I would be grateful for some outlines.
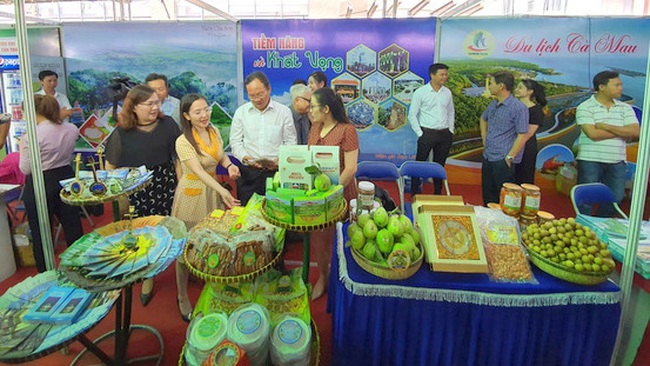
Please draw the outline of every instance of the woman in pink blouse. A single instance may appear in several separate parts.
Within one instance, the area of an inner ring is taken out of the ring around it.
[[[63,203],[59,196],[60,188],[59,181],[75,176],[70,164],[76,141],[79,135],[77,127],[70,123],[62,123],[59,116],[60,112],[59,104],[54,97],[45,95],[34,95],[34,100],[36,112],[37,134],[41,157],[41,165],[43,172],[46,196],[49,216],[56,215],[64,230],[67,245],[70,245],[83,235],[78,207],[71,206]],[[29,136],[25,135],[20,141],[20,158],[19,165],[20,169],[26,176],[23,195],[28,220],[33,239],[33,250],[37,268],[40,273],[46,270],[39,225],[32,179],[28,143]]]
[[[356,197],[356,187],[354,183],[354,176],[356,172],[359,149],[359,142],[356,130],[346,115],[342,99],[331,88],[325,87],[317,90],[312,94],[310,110],[312,121],[312,126],[308,139],[308,145],[339,146],[340,175],[339,182],[344,188],[344,196],[347,202]],[[312,300],[322,296],[327,290],[330,260],[332,255],[332,245],[334,238],[334,227],[318,230],[311,233],[311,243],[314,244],[319,272],[319,277],[313,289]]]

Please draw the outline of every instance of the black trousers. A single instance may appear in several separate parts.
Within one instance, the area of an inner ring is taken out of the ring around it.
[[[237,195],[243,207],[246,205],[254,193],[257,193],[261,195],[265,195],[266,183],[266,177],[273,177],[276,171],[263,169],[259,169],[241,164],[240,169],[241,177],[236,180],[237,191]]]
[[[48,210],[48,216],[51,218],[54,214],[62,225],[64,231],[66,242],[68,246],[72,244],[83,235],[83,232],[78,207],[68,205],[62,202],[59,195],[61,188],[58,181],[73,177],[74,174],[70,166],[65,166],[43,172]],[[38,219],[33,182],[31,174],[26,177],[24,188],[23,199],[25,204],[26,212],[33,241],[33,249],[36,265],[39,272],[43,272],[46,270],[43,250],[42,245],[43,241],[40,234],[40,226]]]
[[[520,184],[527,183],[534,184],[535,171],[535,167],[537,155],[537,141],[535,136],[533,135],[526,143],[521,163],[515,164],[515,183]]]
[[[484,205],[487,206],[487,204],[492,202],[497,203],[499,202],[501,188],[504,182],[514,182],[514,163],[509,168],[504,160],[506,159],[493,162],[490,162],[483,158],[481,176],[482,174],[482,194]]]
[[[429,154],[433,149],[433,161],[439,163],[444,167],[452,144],[453,135],[449,129],[438,130],[426,128],[422,128],[423,133],[419,138],[417,142],[417,146],[416,161],[427,161]],[[411,184],[411,194],[413,195],[419,193],[420,183],[420,179],[412,177]],[[434,179],[434,194],[442,194],[442,179]]]

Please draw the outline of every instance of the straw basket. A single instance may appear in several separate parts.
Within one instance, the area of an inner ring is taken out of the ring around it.
[[[399,280],[406,279],[414,275],[418,271],[421,266],[423,261],[424,251],[421,250],[419,258],[412,262],[409,267],[401,271],[397,271],[369,260],[366,258],[354,248],[350,248],[353,258],[358,265],[366,271],[378,277],[391,280]]]
[[[252,281],[252,280],[265,273],[277,265],[282,256],[282,249],[274,255],[273,259],[260,268],[251,272],[245,274],[230,276],[220,276],[209,274],[199,270],[190,263],[187,256],[188,250],[188,246],[186,246],[183,253],[183,258],[190,272],[195,276],[206,282],[219,283],[235,283]]]
[[[594,285],[606,281],[608,276],[611,271],[607,273],[599,272],[579,272],[549,260],[532,250],[528,248],[529,257],[534,264],[543,271],[553,276],[572,283],[583,285]]]

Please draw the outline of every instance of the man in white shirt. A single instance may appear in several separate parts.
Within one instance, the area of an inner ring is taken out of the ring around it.
[[[161,102],[162,103],[160,108],[165,115],[172,117],[182,130],[182,126],[180,124],[180,100],[170,95],[169,94],[170,87],[166,75],[161,74],[151,73],[145,79],[145,83],[154,90]]]
[[[277,170],[279,149],[280,145],[293,145],[297,143],[296,132],[290,108],[271,100],[271,87],[267,76],[261,72],[254,72],[247,76],[244,82],[247,94],[250,101],[239,107],[234,114],[230,132],[230,143],[233,155],[244,164],[240,167],[241,177],[236,181],[238,197],[244,206],[254,193],[265,194],[266,177],[272,177]]]
[[[428,70],[431,82],[417,89],[413,95],[409,109],[408,118],[410,125],[418,137],[416,159],[418,161],[426,161],[431,151],[433,150],[433,161],[444,166],[453,140],[455,116],[455,110],[450,90],[444,86],[448,77],[448,65],[436,63],[430,66]],[[419,193],[420,180],[412,177],[411,186],[412,195]],[[434,193],[439,195],[442,191],[442,180],[434,179]]]
[[[47,95],[53,96],[58,101],[60,109],[60,119],[64,122],[69,122],[69,118],[72,114],[72,107],[66,95],[56,91],[58,84],[58,74],[51,70],[42,70],[38,75],[42,88],[34,94]]]
[[[622,94],[622,82],[617,72],[609,71],[603,71],[595,75],[593,82],[594,89],[596,93],[577,107],[576,114],[576,123],[582,129],[578,141],[578,152],[577,156],[578,170],[578,184],[598,182],[605,184],[611,189],[619,204],[623,199],[627,166],[626,161],[626,142],[639,140],[640,126],[631,106],[618,100]],[[612,205],[599,205],[596,215],[607,217],[614,216],[614,209]],[[592,205],[584,205],[578,208],[582,214],[592,214]]]

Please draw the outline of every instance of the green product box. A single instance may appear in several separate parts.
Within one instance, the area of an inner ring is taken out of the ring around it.
[[[273,183],[273,178],[269,177],[267,177],[266,180],[266,186],[265,190],[266,192],[271,191],[275,191]]]
[[[314,196],[309,197],[294,197],[293,202],[294,224],[297,225],[315,225],[324,223],[326,219],[325,205],[325,201],[324,197]]]
[[[306,195],[306,191],[301,189],[297,189],[285,188],[279,187],[281,188],[276,189],[276,192],[287,196],[294,197],[301,197]]]
[[[274,191],[278,189],[280,186],[280,173],[278,172],[276,172],[273,177],[273,189]]]
[[[284,223],[293,224],[294,219],[293,210],[293,201],[292,197],[279,193],[271,191],[266,191],[266,211],[269,216],[279,221]]]
[[[337,217],[343,210],[345,206],[345,199],[343,193],[343,185],[336,185],[331,187],[327,192],[324,192],[323,196],[326,202],[326,220],[328,221],[332,220]]]

